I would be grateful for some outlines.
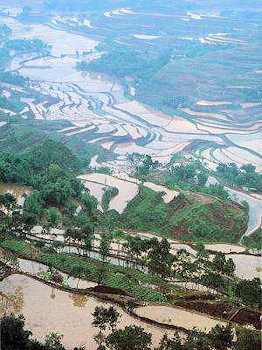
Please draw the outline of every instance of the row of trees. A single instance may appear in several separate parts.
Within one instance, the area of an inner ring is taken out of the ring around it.
[[[197,245],[197,255],[194,259],[186,250],[182,249],[175,254],[171,252],[171,247],[168,241],[164,239],[160,241],[156,238],[148,239],[143,239],[139,237],[126,235],[123,231],[103,232],[100,236],[100,241],[98,242],[94,234],[94,226],[87,224],[81,228],[66,230],[66,236],[69,240],[77,244],[81,243],[80,247],[89,255],[90,251],[95,250],[99,252],[103,263],[107,263],[109,255],[112,254],[111,246],[114,241],[117,247],[117,254],[119,261],[123,266],[141,269],[164,279],[180,278],[185,281],[190,281],[195,283],[196,289],[201,285],[240,301],[244,304],[253,307],[260,307],[260,298],[261,292],[260,281],[257,277],[252,280],[240,280],[234,276],[236,266],[231,258],[226,259],[225,254],[221,253],[215,253],[213,259],[211,260],[208,253],[205,249],[203,244]],[[99,280],[101,284],[105,279],[106,268],[101,269]]]
[[[4,48],[5,48],[9,51],[14,51],[20,53],[29,53],[33,52],[40,53],[46,55],[50,53],[51,47],[51,46],[45,43],[40,39],[33,39],[29,40],[25,39],[12,39],[14,40],[9,40],[5,42]]]

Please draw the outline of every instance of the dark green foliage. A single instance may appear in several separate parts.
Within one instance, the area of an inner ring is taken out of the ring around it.
[[[41,197],[41,193],[39,191],[35,191],[26,197],[23,208],[24,213],[27,213],[33,215],[37,218],[41,215],[43,207],[43,201]]]
[[[225,350],[229,349],[232,345],[233,343],[234,333],[232,325],[228,324],[224,326],[217,325],[210,330],[209,334],[209,338],[211,342],[213,348],[217,350]]]
[[[238,328],[237,331],[237,338],[236,342],[234,346],[234,350],[251,350],[260,349],[261,347],[261,331],[259,330],[255,331],[244,328]]]
[[[225,164],[219,164],[217,168],[217,174],[231,184],[242,187],[246,187],[250,189],[258,191],[262,191],[262,174],[256,172],[256,168],[253,164],[248,164],[242,165],[239,169],[235,163],[231,163],[227,165]]]
[[[222,326],[218,325],[214,327],[207,333],[194,329],[189,331],[186,336],[182,338],[177,332],[174,335],[172,339],[165,335],[162,339],[159,346],[155,350],[208,350],[212,349],[217,350],[223,350],[232,349],[233,341],[233,329],[232,325],[228,324],[226,326]]]
[[[151,272],[158,274],[163,277],[167,277],[171,275],[171,269],[174,258],[172,254],[170,254],[170,245],[166,239],[164,239],[160,242],[156,239],[151,241],[152,248],[149,250],[148,257],[148,266]]]
[[[127,76],[131,76],[139,81],[142,81],[151,77],[162,67],[167,64],[170,59],[171,54],[171,50],[160,50],[157,55],[153,56],[146,52],[139,52],[127,46],[119,45],[113,41],[102,46],[104,50],[107,47],[110,51],[103,55],[98,59],[89,63],[82,61],[76,67],[81,70],[89,70],[98,71],[113,75],[120,79]]]
[[[153,161],[151,156],[137,153],[133,153],[127,156],[128,160],[135,169],[136,176],[145,176],[147,175],[154,170],[156,170],[159,165],[160,165],[158,161]],[[140,146],[142,146],[141,143]]]
[[[27,39],[12,39],[14,40],[10,40],[5,43],[5,48],[8,50],[12,50],[21,53],[36,52],[40,52],[46,54],[50,51],[50,47],[41,40],[39,39],[25,40]]]
[[[201,275],[200,279],[200,283],[210,288],[218,291],[222,293],[223,294],[227,294],[229,283],[228,279],[224,276],[220,274],[209,271],[211,272],[206,273]]]
[[[109,210],[105,213],[104,214],[100,221],[101,226],[105,227],[109,229],[114,229],[114,228],[119,226],[120,220],[121,215],[114,209],[110,210]]]
[[[5,83],[6,83],[19,86],[26,86],[24,85],[28,82],[28,78],[26,78],[20,75],[19,73],[15,72],[0,72],[0,82]]]
[[[32,333],[29,331],[23,329],[25,324],[23,316],[15,317],[13,314],[9,316],[5,316],[1,321],[1,348],[7,350],[51,350],[51,348],[45,346],[34,340],[30,340]],[[52,350],[59,350],[58,348]],[[62,347],[61,350],[65,350]]]
[[[165,231],[164,225],[168,219],[169,208],[163,201],[161,193],[158,193],[150,189],[144,187],[140,187],[139,193],[133,200],[129,202],[123,213],[121,220],[125,225],[126,227],[134,229],[150,230]]]
[[[251,280],[240,280],[237,284],[235,289],[235,293],[237,297],[238,297],[242,300],[244,304],[254,307],[261,308],[261,300],[262,295],[261,282],[259,278],[255,278]]]
[[[115,307],[111,306],[107,308],[103,307],[104,306],[98,307],[98,305],[95,309],[94,313],[91,314],[94,318],[93,323],[92,321],[93,326],[98,328],[102,331],[106,330],[107,326],[113,331],[116,327],[120,314],[119,313],[116,309]]]
[[[23,153],[15,155],[13,154],[0,153],[0,182],[7,182],[20,183],[32,186],[38,190],[38,203],[42,201],[47,204],[57,206],[65,204],[68,199],[79,197],[83,188],[79,180],[76,179],[75,174],[80,167],[78,159],[73,155],[71,151],[61,144],[56,142],[47,140]],[[37,199],[35,194],[34,200]]]
[[[65,350],[64,346],[62,345],[61,341],[63,337],[63,335],[60,335],[54,332],[52,332],[46,336],[45,339],[45,348],[48,350]]]
[[[14,112],[18,112],[22,110],[24,106],[24,104],[20,102],[19,98],[16,94],[12,94],[12,98],[8,98],[4,96],[0,96],[0,108],[6,109],[11,111]]]
[[[249,247],[249,248],[254,249],[261,250],[262,248],[262,229],[258,229],[257,231],[248,236],[243,237],[243,243]]]
[[[217,253],[216,253],[213,259],[212,264],[213,269],[219,273],[224,274],[229,276],[233,276],[234,274],[235,269],[235,265],[232,259],[231,258],[227,259],[225,258],[225,254],[219,252]]]
[[[134,326],[128,326],[123,329],[117,330],[111,333],[106,339],[106,343],[111,349],[116,350],[150,350],[152,341],[151,342],[152,334],[146,333],[142,327],[133,325]]]
[[[165,334],[161,340],[161,341],[157,349],[155,350],[181,350],[185,349],[183,344],[182,343],[180,336],[178,333],[175,333],[173,337],[171,338],[170,338]]]
[[[73,155],[71,151],[62,144],[51,140],[47,140],[43,142],[43,143],[32,148],[26,153],[26,157],[31,166],[33,171],[37,173],[40,173],[49,167],[54,164],[58,165],[60,168],[65,169],[70,172],[77,172],[80,168],[80,164],[77,158]]]
[[[10,193],[3,193],[5,194],[0,194],[0,206],[2,206],[6,208],[7,210],[14,209],[14,208],[16,205],[16,200],[14,196]]]
[[[193,192],[200,192],[213,195],[223,200],[227,200],[229,197],[229,195],[222,184],[213,184],[206,186],[208,178],[208,173],[206,169],[198,162],[191,162],[190,164],[175,166],[173,166],[169,172],[165,175],[163,180],[168,187],[175,188],[179,187],[183,189],[192,191]]]
[[[205,188],[206,189],[202,192],[208,193],[217,197],[223,200],[225,200],[229,199],[229,195],[227,191],[225,189],[223,185],[219,184],[212,184]]]
[[[108,210],[111,199],[117,195],[119,191],[116,187],[108,187],[110,188],[106,188],[104,191],[102,199],[102,208],[105,213]]]

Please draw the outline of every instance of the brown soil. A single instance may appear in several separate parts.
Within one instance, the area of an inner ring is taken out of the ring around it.
[[[232,321],[238,323],[242,325],[250,324],[254,326],[257,329],[261,329],[260,315],[262,315],[259,312],[250,310],[246,308],[242,308],[233,319]]]
[[[214,200],[218,200],[217,199],[216,197],[201,193],[197,192],[193,192],[195,193],[190,193],[191,196],[196,200],[202,203],[203,204],[209,204],[213,202]]]
[[[90,291],[98,293],[111,294],[113,294],[125,296],[129,296],[126,292],[121,289],[117,288],[115,288],[103,285],[99,285],[92,288],[90,288]]]
[[[248,324],[253,326],[257,329],[261,329],[260,318],[260,313],[256,311],[251,310],[247,308],[241,308],[233,306],[225,302],[215,302],[199,301],[179,301],[175,304],[185,308],[193,310],[210,315],[216,317],[220,318],[226,321],[231,321],[237,323],[241,325],[248,325]]]

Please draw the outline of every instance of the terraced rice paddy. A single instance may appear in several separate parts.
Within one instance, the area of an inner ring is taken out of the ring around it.
[[[228,163],[233,162],[240,166],[250,161],[261,171],[262,125],[260,118],[262,104],[254,94],[253,87],[258,85],[258,76],[261,72],[257,63],[261,56],[257,46],[256,22],[252,17],[249,28],[242,27],[242,20],[236,16],[233,21],[220,13],[170,12],[158,12],[128,8],[113,8],[98,16],[55,16],[39,24],[31,23],[23,24],[16,19],[17,9],[12,9],[9,16],[1,17],[2,22],[11,26],[13,38],[41,39],[52,46],[51,54],[43,57],[35,54],[15,55],[6,70],[16,71],[30,79],[30,90],[42,98],[22,97],[26,107],[18,114],[27,119],[29,111],[38,120],[68,120],[72,124],[59,130],[59,138],[67,140],[77,138],[82,142],[99,145],[117,158],[100,164],[97,156],[92,158],[90,167],[110,166],[115,176],[97,173],[79,175],[85,187],[98,199],[100,211],[105,188],[116,187],[119,193],[110,200],[109,208],[122,213],[128,204],[138,193],[140,182],[128,176],[127,155],[133,152],[150,155],[164,165],[168,165],[174,153],[185,155],[201,161],[209,170],[215,170],[220,162]],[[63,342],[66,347],[87,345],[90,350],[94,350],[97,346],[93,338],[97,332],[92,325],[92,313],[96,306],[109,305],[89,296],[65,292],[51,287],[24,275],[14,274],[1,281],[0,314],[9,313],[24,314],[27,328],[41,341],[48,332],[55,331],[64,335]],[[96,49],[107,34],[115,36],[115,43],[138,49],[149,48],[156,52],[173,44],[177,51],[172,52],[172,59],[154,75],[155,87],[150,86],[141,99],[141,92],[131,77],[123,77],[126,84],[125,89],[115,77],[100,73],[83,72],[76,70],[76,64],[83,59],[89,62],[99,59],[104,54]],[[222,322],[213,318],[181,309],[155,305],[136,309],[137,314],[162,323],[190,329],[197,327],[205,331]],[[244,247],[225,244],[206,244],[206,250],[223,252],[236,263],[236,276],[249,279],[261,276],[262,270],[260,257],[243,254]],[[261,226],[262,207],[260,195],[236,191],[226,187],[232,199],[240,203],[246,200],[249,206],[248,236]],[[172,333],[166,329],[153,326],[132,317],[118,307],[121,316],[120,327],[132,324],[140,325],[153,335],[153,344],[156,345],[165,332]],[[17,267],[21,272],[35,275],[47,272],[48,266],[19,258]],[[169,203],[180,192],[146,181],[143,185],[157,192],[162,192],[163,201]],[[12,192],[22,206],[23,195],[31,189],[0,184],[0,193]],[[83,289],[95,286],[92,282],[74,278],[62,273],[68,287]],[[43,234],[42,227],[34,227],[35,239],[47,239],[64,242],[64,231],[57,231],[48,236]],[[193,246],[170,240],[172,254],[183,248],[194,257],[197,253]],[[67,243],[60,251],[83,254],[83,250]],[[26,88],[19,88],[6,84],[5,96],[12,90],[26,95]],[[153,233],[133,232],[137,236],[148,238],[156,237]],[[195,44],[199,55],[187,50],[189,42]],[[120,260],[111,255],[107,260],[116,265],[120,264]],[[119,245],[113,241],[110,252],[114,254]],[[101,259],[100,254],[94,251],[90,254],[93,259]],[[177,282],[180,286],[190,289],[195,285]],[[16,115],[10,109],[0,110],[12,116]],[[237,75],[233,57],[239,64]],[[167,83],[163,90],[158,90],[158,86]],[[96,236],[95,247],[99,247],[99,238]],[[0,122],[0,129],[6,123]],[[230,56],[226,50],[229,46]],[[214,27],[219,29],[213,32]]]
[[[81,179],[85,187],[89,189],[91,194],[95,196],[98,200],[101,208],[101,204],[102,198],[104,191],[107,187],[113,187],[118,189],[118,194],[112,198],[109,204],[109,209],[114,209],[120,213],[122,213],[126,206],[128,202],[132,200],[138,193],[140,181],[120,173],[118,177],[100,173],[93,173],[89,174],[84,174],[79,176],[79,179]],[[157,192],[163,192],[163,199],[167,204],[175,197],[179,194],[179,192],[168,188],[164,186],[159,185],[149,182],[144,182],[143,185]]]
[[[13,312],[17,315],[22,313],[26,319],[26,328],[30,329],[35,337],[40,340],[44,340],[45,335],[54,331],[64,335],[63,340],[64,345],[71,349],[75,346],[88,345],[90,350],[94,350],[98,347],[93,338],[98,331],[92,325],[93,316],[92,315],[96,306],[103,306],[108,307],[110,304],[103,303],[97,299],[84,295],[69,293],[50,287],[29,277],[15,274],[8,277],[0,285],[1,299],[0,314]],[[153,333],[153,342],[156,345],[165,332],[171,333],[170,331],[149,325],[130,316],[117,307],[117,310],[121,315],[119,327],[123,328],[127,325],[134,324],[142,326],[147,331]]]
[[[171,13],[164,10],[158,13],[147,10],[140,11],[130,8],[115,8],[96,18],[86,16],[54,16],[40,24],[23,24],[11,15],[1,19],[12,28],[12,38],[40,38],[52,46],[51,54],[40,57],[34,54],[15,55],[6,70],[17,71],[30,78],[30,87],[43,97],[39,100],[24,98],[27,107],[20,113],[25,119],[29,110],[38,120],[68,120],[73,124],[59,131],[60,137],[65,139],[78,138],[79,142],[98,144],[116,156],[116,160],[106,162],[99,164],[96,160],[91,167],[108,166],[117,174],[128,170],[126,155],[135,152],[151,155],[153,159],[165,165],[169,163],[174,154],[189,153],[191,158],[200,160],[209,170],[215,170],[220,161],[227,163],[234,162],[239,166],[251,161],[258,169],[262,170],[261,151],[261,102],[251,94],[244,94],[250,86],[257,86],[260,69],[257,65],[259,54],[256,50],[257,39],[255,26],[240,31],[236,28],[240,25],[239,19],[231,20],[217,12],[201,13],[175,11]],[[189,41],[198,45],[199,52],[204,56],[197,57],[188,55],[185,60],[170,60],[155,76],[156,82],[168,83],[171,92],[174,86],[179,86],[179,91],[174,91],[173,96],[183,94],[183,103],[172,111],[161,111],[152,105],[160,105],[158,98],[165,95],[166,91],[152,91],[143,97],[143,104],[135,98],[140,90],[133,84],[133,77],[126,77],[130,94],[126,93],[117,79],[99,72],[83,72],[76,70],[76,64],[83,59],[87,61],[98,60],[102,53],[96,47],[104,38],[105,33],[117,33],[116,42],[139,49],[149,46],[157,51],[165,46],[166,35],[177,44],[182,53]],[[247,200],[250,206],[250,216],[248,234],[258,227],[261,210],[260,199],[236,193],[237,201]],[[111,201],[110,207],[122,212],[127,203],[138,192],[134,185],[129,185],[130,192],[119,202],[120,194]],[[88,187],[101,204],[104,181],[95,184],[93,180]],[[236,79],[235,71],[231,61],[231,56],[238,60],[241,73]],[[157,26],[165,24],[167,34],[162,33]],[[232,55],[228,56],[226,45],[230,45]],[[168,32],[175,22],[177,30]],[[210,29],[214,27],[219,28],[215,33]],[[204,38],[201,44],[198,38]],[[14,87],[7,85],[7,90]],[[139,21],[144,25],[138,26]],[[163,198],[167,198],[167,192]]]
[[[84,183],[86,187],[91,189],[91,194],[92,192],[93,185],[90,186],[90,183],[94,183],[99,185],[103,188],[110,187],[114,187],[118,189],[118,194],[111,200],[109,205],[109,209],[114,209],[121,213],[122,213],[128,202],[134,198],[138,193],[138,185],[129,181],[125,181],[109,175],[97,173],[92,173],[90,174],[82,175],[79,177]]]
[[[230,139],[230,145],[234,150],[234,161],[239,157],[242,148],[242,135],[245,139],[249,133],[259,138],[261,127],[259,121],[244,122],[237,120],[231,109],[232,101],[219,98],[207,99],[204,95],[192,105],[179,110],[177,115],[163,113],[142,104],[134,99],[135,91],[128,97],[124,95],[122,87],[114,79],[104,75],[76,71],[75,66],[83,51],[90,50],[85,59],[90,60],[97,59],[101,54],[95,50],[99,42],[91,31],[98,31],[97,26],[88,18],[54,16],[49,23],[24,25],[11,16],[3,18],[4,22],[11,26],[14,38],[40,38],[52,46],[51,56],[41,57],[28,56],[14,57],[9,69],[18,71],[31,79],[32,88],[44,95],[46,101],[40,103],[33,100],[27,102],[27,106],[37,119],[48,119],[52,120],[67,119],[73,123],[72,129],[60,131],[68,138],[76,135],[86,142],[97,143],[106,149],[116,153],[120,157],[132,152],[147,153],[164,164],[168,163],[174,153],[178,153],[188,148],[195,140],[205,142],[213,142],[214,149],[220,146],[228,147],[229,143],[224,135]],[[105,12],[101,25],[106,26],[108,20],[116,25],[124,25],[124,20],[133,21],[138,15],[141,20],[141,14],[128,8],[123,8]],[[208,34],[205,38],[215,43],[228,42],[240,44],[244,41],[222,33]],[[129,37],[142,42],[151,42],[157,40],[160,35],[155,35],[147,33],[133,33]],[[203,22],[207,18],[220,21],[220,16],[196,14],[189,12],[184,19]],[[241,104],[243,110],[260,108],[260,104],[246,101]],[[253,153],[256,165],[260,166],[261,159],[259,155]],[[143,20],[151,22],[149,18],[152,14],[143,13]],[[86,32],[81,33],[87,26],[92,36],[88,37]],[[214,169],[213,161],[207,159],[207,165]],[[250,155],[248,143],[245,152]],[[205,162],[205,154],[200,155]]]
[[[211,331],[209,330],[217,324],[224,325],[227,323],[213,319],[210,317],[191,312],[191,313],[182,309],[178,308],[174,308],[163,306],[151,306],[147,307],[144,307],[136,309],[136,313],[141,316],[153,319],[159,322],[170,325],[174,325],[185,328],[192,329],[196,327],[204,331]]]

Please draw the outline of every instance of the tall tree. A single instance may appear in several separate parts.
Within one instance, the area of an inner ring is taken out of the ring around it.
[[[152,335],[145,332],[143,328],[139,326],[131,325],[133,326],[128,326],[123,329],[117,330],[108,335],[106,339],[106,345],[112,350],[150,350],[152,341]]]

